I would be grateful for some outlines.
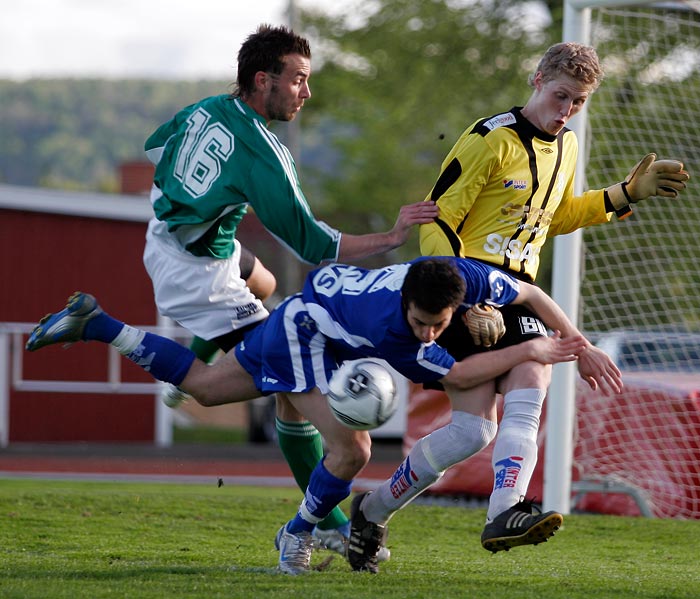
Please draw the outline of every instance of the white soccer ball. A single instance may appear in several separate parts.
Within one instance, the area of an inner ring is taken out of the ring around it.
[[[337,420],[349,428],[357,430],[370,430],[378,427],[387,421],[398,409],[398,394],[396,382],[388,366],[380,360],[371,358],[345,361],[334,373],[329,382],[328,403],[331,410]]]

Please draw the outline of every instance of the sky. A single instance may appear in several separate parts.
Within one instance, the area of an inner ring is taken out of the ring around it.
[[[20,80],[36,77],[162,78],[183,79],[235,79],[236,56],[242,41],[261,23],[286,24],[288,0],[79,0],[4,0],[0,22],[0,78]],[[316,7],[330,12],[338,0],[295,0],[296,7]]]

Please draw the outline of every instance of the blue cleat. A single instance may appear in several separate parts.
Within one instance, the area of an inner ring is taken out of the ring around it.
[[[86,293],[76,292],[70,296],[64,309],[54,314],[47,314],[32,331],[25,347],[29,351],[35,351],[45,346],[60,343],[70,344],[82,339],[83,332],[87,323],[100,314],[102,310],[93,296]]]

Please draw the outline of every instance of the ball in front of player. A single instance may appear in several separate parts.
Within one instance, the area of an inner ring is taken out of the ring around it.
[[[389,420],[397,410],[399,401],[397,384],[390,370],[380,359],[364,358],[345,362],[334,373],[329,382],[328,404],[337,420],[349,428],[357,430],[369,430],[377,428]]]

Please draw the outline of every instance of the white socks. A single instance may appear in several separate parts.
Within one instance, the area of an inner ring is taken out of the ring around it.
[[[117,337],[110,343],[116,348],[120,354],[127,356],[139,346],[145,336],[145,332],[125,324]]]
[[[496,516],[513,506],[526,494],[537,460],[537,439],[542,405],[546,394],[546,390],[534,388],[514,390],[504,395],[504,412],[494,447],[492,463],[494,472],[494,489],[490,497],[486,521],[492,521]]]
[[[369,521],[384,525],[395,512],[402,508],[439,479],[447,468],[471,456],[487,446],[494,437],[497,429],[496,423],[465,412],[453,412],[451,423],[420,439],[411,450],[409,454],[389,480],[383,483],[363,501],[362,512]]]

